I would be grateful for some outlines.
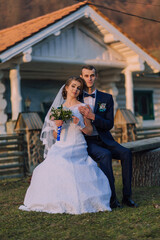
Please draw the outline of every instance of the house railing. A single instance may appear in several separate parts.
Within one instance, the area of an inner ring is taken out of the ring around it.
[[[135,135],[136,140],[146,139],[155,137],[159,137],[160,135],[160,126],[154,126],[150,127],[147,127],[135,128],[135,134],[136,136]],[[113,128],[111,131],[111,133],[115,140],[120,143],[125,142],[121,139],[123,139],[122,136],[124,134],[123,132],[123,128],[116,128],[118,129]],[[129,129],[128,132],[129,135],[130,133],[131,129]]]
[[[23,134],[14,134],[10,135],[1,135],[0,138],[0,179],[8,178],[12,178],[21,177],[25,176],[25,167],[27,156],[26,145]]]
[[[25,131],[22,135],[22,133],[9,135],[1,135],[0,138],[0,179],[18,177],[23,177],[27,174],[28,170],[29,159],[28,158],[28,152],[27,147],[30,142],[27,144],[26,140]],[[136,140],[139,140],[151,138],[160,136],[160,126],[154,126],[152,127],[148,127],[136,128],[135,135],[136,133]],[[124,129],[123,127],[121,128],[115,128],[111,130],[111,133],[115,140],[120,143],[123,143],[122,138],[123,140],[123,134],[126,134],[126,130],[124,133]],[[35,155],[32,160],[33,163],[36,162],[35,166],[37,165],[36,158],[37,160],[37,155]],[[133,133],[132,128],[129,128],[127,133],[130,135]],[[38,145],[35,146],[35,151],[37,152],[39,148],[38,149]]]
[[[136,130],[137,140],[142,139],[147,139],[149,138],[156,137],[160,136],[160,126],[151,126],[153,127],[148,127],[136,128]]]

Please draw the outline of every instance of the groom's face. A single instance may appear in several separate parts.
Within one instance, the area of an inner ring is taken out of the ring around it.
[[[82,71],[81,77],[83,78],[86,84],[87,88],[93,88],[95,83],[96,77],[97,77],[95,71],[95,69],[90,70],[88,69],[83,68]]]

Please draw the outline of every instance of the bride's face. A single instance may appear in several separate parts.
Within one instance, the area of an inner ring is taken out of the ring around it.
[[[66,86],[67,96],[68,98],[68,96],[73,98],[77,98],[79,96],[81,89],[81,83],[77,81],[73,80],[70,84],[69,86]]]

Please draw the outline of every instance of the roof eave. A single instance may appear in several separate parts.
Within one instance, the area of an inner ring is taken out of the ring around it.
[[[57,31],[59,31],[74,22],[85,16],[88,17],[97,22],[105,29],[113,34],[122,42],[132,49],[145,61],[154,69],[160,71],[160,62],[149,54],[143,47],[141,47],[122,32],[115,24],[110,21],[107,21],[108,18],[103,15],[99,10],[92,6],[88,4],[85,4],[78,9],[57,21],[55,24],[55,22],[36,33],[26,39],[22,41],[0,54],[0,62],[3,63],[11,59],[12,58],[16,55],[25,51],[29,48],[30,48],[37,43],[52,34],[56,34]]]
[[[32,36],[30,36],[17,43],[13,46],[2,52],[1,51],[0,58],[0,62],[3,63],[9,60],[19,53],[21,53],[34,45],[45,38],[52,34],[56,34],[56,33],[70,24],[76,21],[85,16],[86,10],[89,6],[85,4],[86,5],[81,6],[79,9],[74,12],[73,12],[51,24],[48,26],[47,26],[36,33],[32,34]]]
[[[92,18],[100,24],[108,31],[109,31],[113,34],[115,34],[116,38],[125,44],[132,49],[145,61],[151,66],[152,66],[154,70],[156,70],[160,71],[160,64],[159,60],[154,57],[142,46],[138,43],[137,43],[126,34],[113,22],[106,17],[103,13],[99,11],[99,9],[92,5],[90,7],[90,12],[89,14],[91,18]]]

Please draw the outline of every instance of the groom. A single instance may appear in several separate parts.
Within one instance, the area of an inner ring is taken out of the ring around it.
[[[85,136],[88,146],[88,152],[91,157],[98,163],[101,169],[107,177],[109,181],[112,193],[110,203],[110,208],[121,208],[121,205],[117,199],[115,189],[114,179],[112,165],[112,158],[116,159],[121,160],[122,169],[123,189],[123,194],[122,203],[130,207],[137,207],[137,205],[131,198],[131,189],[132,167],[132,158],[130,150],[126,149],[115,141],[109,131],[111,130],[114,124],[113,104],[113,100],[112,95],[98,91],[95,87],[95,82],[97,78],[97,73],[95,67],[91,66],[83,66],[82,69],[81,76],[85,82],[86,88],[82,95],[80,100],[91,107],[80,106],[79,110],[83,116],[91,120],[93,127],[93,132],[91,136]]]

